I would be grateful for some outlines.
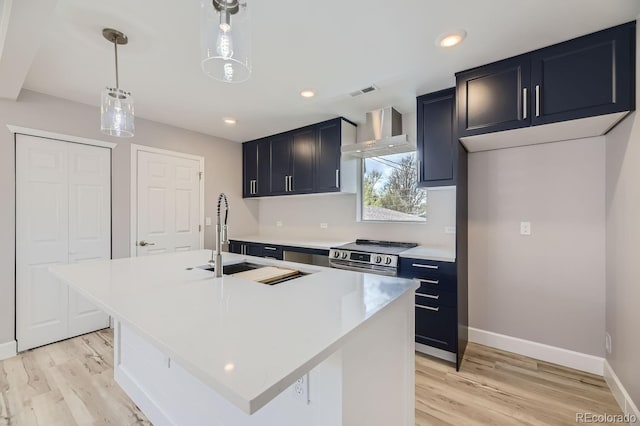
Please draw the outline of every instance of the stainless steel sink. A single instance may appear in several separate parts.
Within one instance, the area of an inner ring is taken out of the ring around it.
[[[223,275],[232,275],[238,273],[269,266],[271,266],[266,264],[260,264],[244,261],[246,262],[242,262],[226,265],[223,266]],[[278,280],[267,283],[262,283],[268,285],[273,285],[288,281],[294,279],[304,276],[309,274],[305,272],[299,272],[295,275],[289,276]],[[199,267],[199,268],[210,271],[214,271],[216,269],[209,265]]]
[[[239,263],[231,264],[223,266],[223,275],[231,275],[237,273],[244,272],[250,270],[256,269],[267,266],[267,265],[258,264],[249,262],[241,262]],[[209,271],[213,271],[216,269],[213,267],[203,268]]]

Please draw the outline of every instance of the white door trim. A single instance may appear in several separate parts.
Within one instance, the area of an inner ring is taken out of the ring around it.
[[[130,209],[130,257],[136,257],[137,223],[137,198],[138,152],[142,151],[146,152],[166,155],[188,159],[199,161],[199,171],[202,177],[199,182],[200,204],[199,219],[199,223],[202,227],[202,232],[199,233],[200,245],[200,249],[204,248],[204,206],[205,202],[204,195],[204,174],[205,158],[201,156],[173,151],[147,146],[135,144],[131,144],[131,169],[130,184],[131,188]]]
[[[97,140],[74,136],[56,133],[43,130],[27,128],[13,125],[7,125],[7,127],[13,134],[21,134],[56,140],[64,142],[69,142],[112,149],[116,147],[118,143],[114,143]]]

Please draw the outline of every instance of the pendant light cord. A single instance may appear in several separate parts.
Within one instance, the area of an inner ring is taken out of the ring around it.
[[[119,89],[119,83],[118,64],[118,54],[117,49],[118,41],[117,36],[114,40],[115,59],[115,63],[116,83],[116,89]]]

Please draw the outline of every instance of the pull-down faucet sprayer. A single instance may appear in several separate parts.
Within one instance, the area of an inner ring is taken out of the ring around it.
[[[215,249],[212,253],[212,258],[209,263],[214,265],[215,277],[221,277],[223,268],[222,261],[222,245],[228,242],[228,228],[227,224],[229,208],[228,200],[225,194],[221,193],[218,198],[217,203],[216,237],[215,245]],[[221,207],[222,201],[224,201],[225,207],[224,226],[221,222]]]

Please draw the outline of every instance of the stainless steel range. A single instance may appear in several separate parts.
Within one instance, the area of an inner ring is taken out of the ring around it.
[[[398,259],[400,253],[418,245],[415,243],[409,243],[385,241],[359,239],[352,243],[330,249],[329,258],[329,262],[331,267],[355,271],[372,273],[390,276],[396,276],[398,271]]]

